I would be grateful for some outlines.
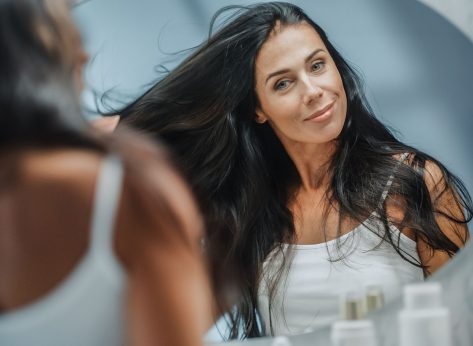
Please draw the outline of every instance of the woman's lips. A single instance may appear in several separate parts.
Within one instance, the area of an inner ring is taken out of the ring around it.
[[[320,121],[324,120],[330,116],[332,112],[332,111],[335,101],[333,101],[321,109],[315,112],[305,119],[304,121]]]

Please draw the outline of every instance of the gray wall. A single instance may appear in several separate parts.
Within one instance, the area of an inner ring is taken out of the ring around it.
[[[473,40],[473,0],[451,0],[447,1],[443,0],[418,0],[434,9],[440,13],[449,20],[471,39]]]

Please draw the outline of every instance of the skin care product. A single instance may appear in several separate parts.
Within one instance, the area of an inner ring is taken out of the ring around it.
[[[440,283],[421,283],[404,286],[404,309],[400,311],[399,316],[400,340],[400,346],[452,346],[452,339],[449,310],[442,305],[441,295],[442,289]]]

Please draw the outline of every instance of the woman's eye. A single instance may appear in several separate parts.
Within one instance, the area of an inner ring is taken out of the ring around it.
[[[289,85],[289,80],[283,80],[278,82],[277,82],[274,88],[276,89],[274,90],[282,90],[286,89]]]
[[[325,63],[321,61],[319,61],[314,63],[313,63],[311,67],[312,71],[315,72],[319,71],[324,67]]]

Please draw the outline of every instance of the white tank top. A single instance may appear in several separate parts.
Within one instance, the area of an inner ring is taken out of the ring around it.
[[[66,345],[71,346],[103,346],[124,344],[124,293],[126,278],[123,270],[114,253],[112,245],[114,224],[122,186],[123,170],[121,162],[116,156],[108,156],[102,163],[97,183],[91,226],[91,245],[86,254],[67,278],[52,291],[37,301],[15,310],[0,315],[0,346],[23,346],[27,345],[44,346]]]
[[[315,328],[328,326],[339,318],[340,297],[351,291],[359,291],[373,285],[380,286],[383,290],[385,302],[389,303],[401,294],[403,285],[412,282],[424,280],[423,270],[405,261],[387,241],[381,242],[381,238],[373,233],[374,229],[379,235],[384,228],[374,212],[367,220],[351,231],[338,238],[325,243],[304,245],[292,244],[282,244],[283,252],[274,251],[269,255],[263,265],[263,271],[258,290],[258,307],[266,334],[275,335],[297,334]],[[394,225],[389,225],[393,241],[398,244],[404,256],[419,264],[416,242],[401,233]],[[283,272],[278,283],[272,300],[269,299],[271,279],[275,276],[284,258],[290,263],[290,267]],[[392,182],[391,178],[382,196],[383,201]],[[272,332],[270,326],[272,322]]]

